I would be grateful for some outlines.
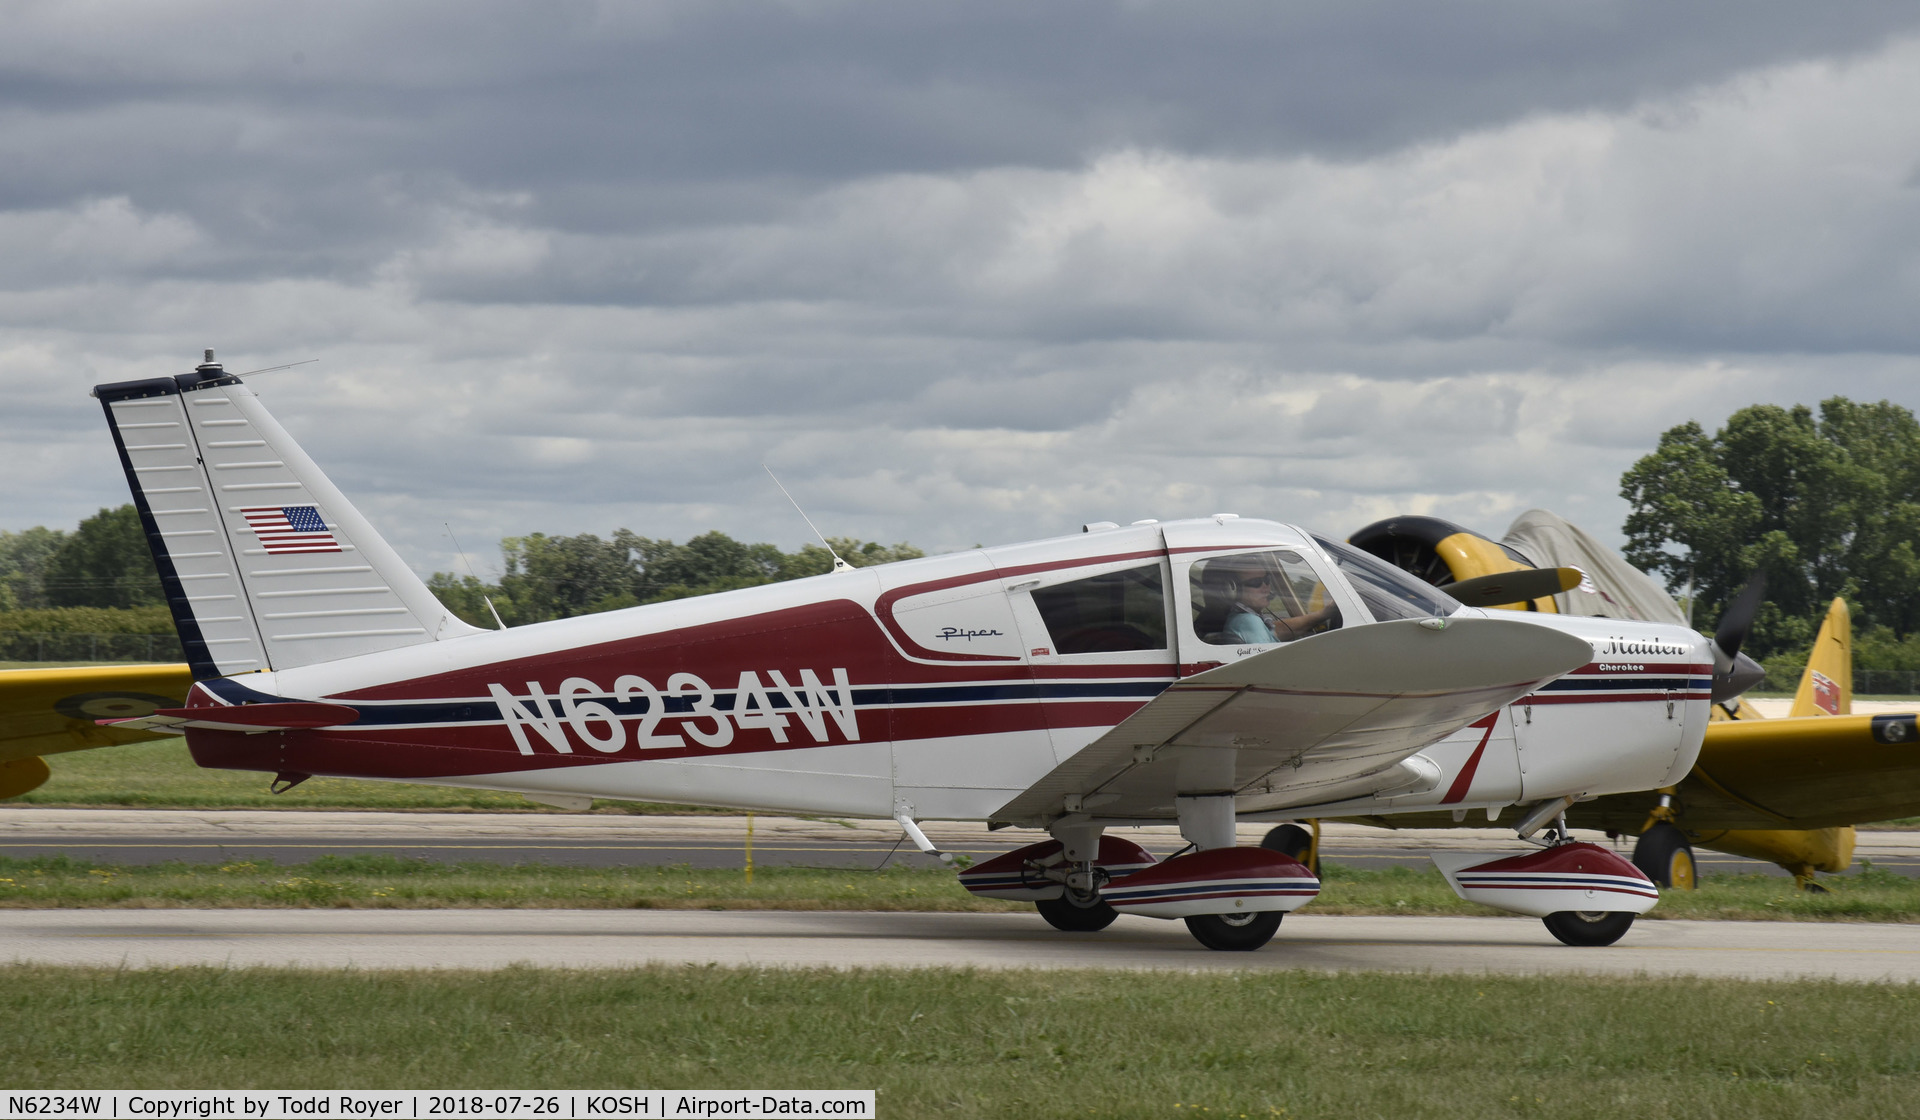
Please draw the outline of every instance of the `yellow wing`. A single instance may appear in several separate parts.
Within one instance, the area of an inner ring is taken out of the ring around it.
[[[147,741],[167,737],[156,733],[101,727],[94,720],[144,716],[161,707],[180,707],[193,680],[186,664],[0,670],[0,798],[15,797],[45,782],[49,772],[42,755]]]

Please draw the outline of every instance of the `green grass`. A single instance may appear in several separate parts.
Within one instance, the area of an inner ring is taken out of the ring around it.
[[[1911,986],[1675,979],[1522,978],[1292,973],[1159,973],[771,970],[656,967],[613,971],[389,972],[187,969],[136,971],[0,966],[0,1061],[10,1088],[876,1088],[883,1117],[1538,1117],[1556,1120],[1686,1117],[1883,1117],[1907,1115],[1920,1095],[1920,991]]]
[[[0,670],[64,668],[102,666],[115,666],[139,664],[155,664],[144,662],[110,661],[82,661],[78,662],[68,661],[52,662],[0,660]]]
[[[879,872],[758,867],[750,885],[741,870],[692,869],[681,865],[583,868],[541,864],[502,866],[478,863],[453,864],[380,855],[326,856],[297,866],[241,859],[219,865],[170,863],[142,867],[109,865],[59,856],[0,860],[0,908],[97,907],[607,908],[988,911],[1030,909],[1022,904],[975,899],[960,887],[952,871],[893,868]]]
[[[278,796],[267,791],[274,776],[263,772],[204,769],[194,763],[183,740],[173,740],[48,755],[51,778],[40,787],[15,799],[13,803],[54,806],[208,809],[235,808],[472,811],[499,812],[562,812],[526,800],[520,794],[449,787],[315,777]],[[658,805],[635,802],[598,801],[595,811],[619,813],[711,813],[723,811],[695,807]]]
[[[750,884],[741,870],[651,866],[584,868],[544,864],[454,864],[379,855],[326,856],[297,866],[245,859],[219,864],[110,865],[66,857],[0,858],[0,908],[98,907],[601,908],[860,910],[955,912],[1027,911],[1028,904],[976,898],[964,891],[951,871],[894,867],[879,872],[759,866]],[[1920,881],[1871,867],[1830,881],[1835,889],[1826,895],[1799,892],[1788,879],[1762,876],[1708,876],[1696,892],[1667,892],[1652,918],[1920,922]],[[1310,908],[1322,914],[1491,915],[1501,912],[1459,900],[1433,869],[1356,870],[1328,864],[1325,890]]]

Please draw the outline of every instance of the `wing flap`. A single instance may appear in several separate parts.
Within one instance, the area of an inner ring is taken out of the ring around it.
[[[994,819],[1022,824],[1044,823],[1072,811],[1113,818],[1172,819],[1178,795],[1233,793],[1242,813],[1322,801],[1331,790],[1345,797],[1415,785],[1424,772],[1399,765],[1417,751],[1592,659],[1589,643],[1532,622],[1454,618],[1441,627],[1413,619],[1355,627],[1310,638],[1181,681],[997,810]]]

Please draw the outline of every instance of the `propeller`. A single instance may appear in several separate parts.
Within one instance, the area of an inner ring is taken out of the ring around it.
[[[1466,605],[1474,607],[1493,607],[1551,596],[1578,587],[1584,577],[1580,570],[1572,567],[1524,569],[1483,576],[1444,585],[1438,588]]]
[[[1740,653],[1740,648],[1749,634],[1765,592],[1764,572],[1755,572],[1724,613],[1712,639],[1714,670],[1711,698],[1714,703],[1723,703],[1740,695],[1760,683],[1765,678],[1765,670],[1751,658]]]

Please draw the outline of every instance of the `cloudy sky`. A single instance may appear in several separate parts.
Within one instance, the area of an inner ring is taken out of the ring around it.
[[[678,539],[710,529],[794,547],[809,534],[760,469],[770,463],[825,531],[940,550],[1075,531],[1082,522],[1240,512],[1346,533],[1392,512],[1438,513],[1497,535],[1519,510],[1544,505],[1618,541],[1618,475],[1671,425],[1763,401],[1812,403],[1835,393],[1920,407],[1920,10],[1910,2],[1533,3],[801,3],[17,3],[0,0],[0,525],[62,527],[127,497],[90,386],[187,370],[209,346],[235,371],[320,359],[254,383],[271,408],[421,571],[454,568],[449,522],[488,576],[502,534],[634,531]]]

